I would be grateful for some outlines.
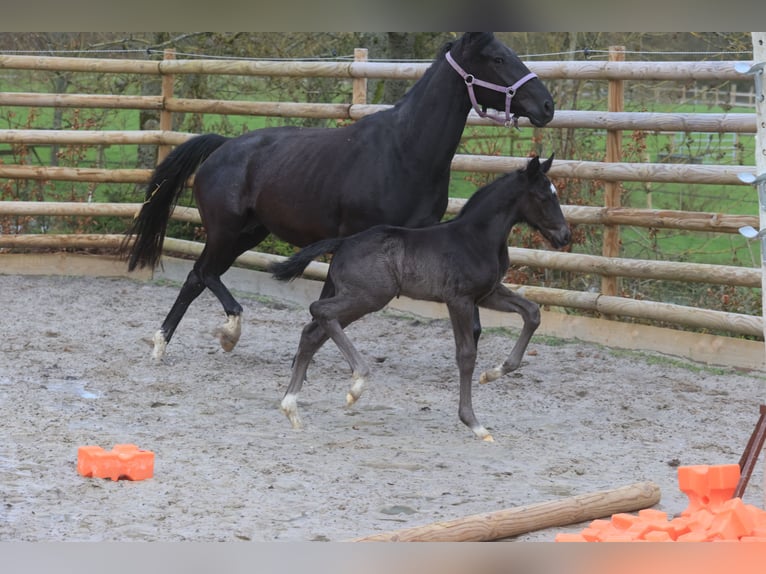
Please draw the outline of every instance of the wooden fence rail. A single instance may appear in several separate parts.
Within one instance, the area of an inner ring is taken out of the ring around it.
[[[89,73],[123,73],[162,75],[194,74],[293,77],[369,78],[415,80],[422,76],[431,62],[386,63],[382,62],[275,61],[182,59],[153,60],[80,58],[14,55],[0,55],[0,69],[47,71],[65,71]],[[543,79],[678,81],[708,81],[743,80],[742,74],[736,72],[734,66],[740,61],[649,62],[564,61],[527,62],[528,68]]]
[[[0,92],[0,106],[156,110],[162,112],[165,129],[140,131],[47,130],[0,129],[0,143],[15,145],[154,145],[166,147],[180,144],[195,135],[169,130],[171,113],[204,113],[355,120],[391,106],[367,104],[362,96],[349,103],[263,102],[190,99],[173,96],[172,81],[166,81],[162,96],[142,96]],[[168,57],[160,61],[22,56],[0,56],[0,69],[158,75],[166,79],[179,74],[208,74],[297,77],[331,77],[359,81],[369,78],[416,80],[430,63],[330,62],[185,60]],[[513,264],[606,276],[706,283],[758,288],[761,270],[740,267],[659,261],[628,260],[614,257],[508,248]],[[762,318],[648,301],[637,301],[605,294],[525,286],[518,289],[541,304],[579,309],[615,316],[623,316],[755,337],[762,337]],[[635,130],[654,132],[689,132],[756,134],[756,114],[730,113],[666,113],[559,110],[546,129]],[[747,81],[734,68],[735,62],[587,62],[532,62],[527,65],[544,80],[661,81]],[[739,166],[579,161],[558,159],[549,173],[554,178],[588,179],[616,183],[631,181],[745,186],[737,177],[741,172],[756,174],[753,166]],[[757,216],[663,210],[566,205],[563,211],[571,224],[610,226],[631,226],[734,234],[743,225],[758,226]],[[146,169],[114,169],[0,164],[0,178],[140,184],[147,182],[151,172]],[[37,202],[0,202],[0,217],[73,215],[133,217],[141,204],[116,204]],[[114,248],[122,242],[122,235],[15,235],[1,234],[0,248],[26,249]],[[457,154],[451,164],[454,171],[502,173],[525,166],[526,158]],[[164,247],[168,253],[197,256],[202,244],[167,237]],[[278,257],[249,251],[237,261],[241,266],[261,268]],[[196,209],[177,207],[173,219],[201,223]],[[322,278],[326,266],[315,262],[306,273]],[[468,125],[492,125],[471,111]],[[448,213],[456,213],[465,201],[451,198]],[[519,127],[530,128],[529,121],[522,117]]]

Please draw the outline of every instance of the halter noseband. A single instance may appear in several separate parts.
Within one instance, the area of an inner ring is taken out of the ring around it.
[[[455,71],[462,77],[465,82],[473,108],[480,117],[486,117],[499,124],[509,127],[513,126],[518,128],[518,117],[511,113],[510,109],[512,100],[517,90],[528,81],[538,76],[535,73],[531,72],[519,79],[512,86],[503,86],[484,81],[476,78],[461,68],[452,57],[449,51],[446,54],[446,59]],[[496,114],[489,113],[481,109],[475,98],[474,89],[475,85],[506,94],[505,107],[505,118]]]

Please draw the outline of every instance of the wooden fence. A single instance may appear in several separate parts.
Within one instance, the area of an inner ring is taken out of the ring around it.
[[[365,82],[369,78],[414,80],[422,75],[428,64],[367,62],[364,50],[359,50],[353,62],[300,62],[197,60],[177,60],[170,51],[162,61],[20,56],[0,56],[0,70],[63,71],[108,74],[141,74],[162,76],[163,93],[157,96],[134,96],[99,94],[0,93],[0,106],[157,110],[160,114],[160,130],[118,131],[0,129],[0,144],[101,145],[160,145],[161,155],[195,134],[172,132],[172,114],[183,112],[355,120],[389,106],[367,104]],[[544,305],[597,312],[605,315],[676,324],[690,328],[763,338],[762,317],[618,297],[611,279],[619,276],[761,288],[761,270],[741,267],[618,258],[619,225],[733,234],[743,225],[758,227],[758,216],[627,208],[620,206],[618,185],[610,186],[606,206],[563,206],[571,224],[604,226],[609,229],[602,254],[580,254],[509,248],[512,264],[603,275],[602,291],[595,293],[527,286],[522,288],[524,294]],[[572,80],[598,80],[608,82],[611,91],[609,111],[558,110],[546,129],[605,130],[615,142],[623,129],[661,132],[755,134],[756,115],[748,113],[641,113],[620,111],[623,81],[744,81],[748,79],[735,71],[733,62],[627,62],[613,61],[530,62],[529,66],[543,81]],[[183,74],[223,74],[250,76],[322,77],[345,78],[353,82],[353,100],[347,103],[317,103],[202,100],[174,97],[174,79]],[[612,147],[605,162],[557,160],[550,172],[551,177],[599,180],[609,185],[627,181],[743,185],[738,176],[741,172],[754,173],[754,167],[621,162],[619,149]],[[0,178],[125,183],[141,184],[149,180],[150,170],[35,166],[0,164]],[[139,204],[24,202],[0,202],[0,215],[76,215],[129,217],[138,211]],[[16,235],[0,234],[0,249],[116,247],[121,236],[71,235]],[[520,168],[527,158],[459,154],[453,159],[452,170],[498,173]],[[199,252],[200,244],[168,238],[165,252],[192,255]],[[252,252],[240,258],[240,264],[257,268],[276,257]],[[178,208],[172,217],[188,221],[200,221],[195,209]],[[468,125],[493,125],[470,112]],[[451,198],[448,212],[455,213],[464,202]],[[325,267],[313,264],[309,272],[321,278]],[[519,123],[522,130],[531,126],[524,117]]]

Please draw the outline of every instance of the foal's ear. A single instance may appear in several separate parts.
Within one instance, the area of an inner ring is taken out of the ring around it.
[[[552,164],[553,159],[555,154],[553,152],[550,157],[541,165],[541,170],[544,174],[548,172]]]
[[[526,171],[529,177],[533,177],[537,175],[540,170],[540,164],[538,156],[533,156],[530,160],[527,165]]]

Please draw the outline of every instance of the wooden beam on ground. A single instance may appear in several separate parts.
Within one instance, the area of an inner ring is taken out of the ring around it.
[[[616,513],[637,511],[657,504],[660,499],[660,488],[652,482],[641,482],[624,487],[584,494],[558,500],[480,514],[357,538],[353,540],[358,542],[377,541],[413,541],[434,542],[489,541],[502,539],[541,529],[569,525],[611,516]]]

